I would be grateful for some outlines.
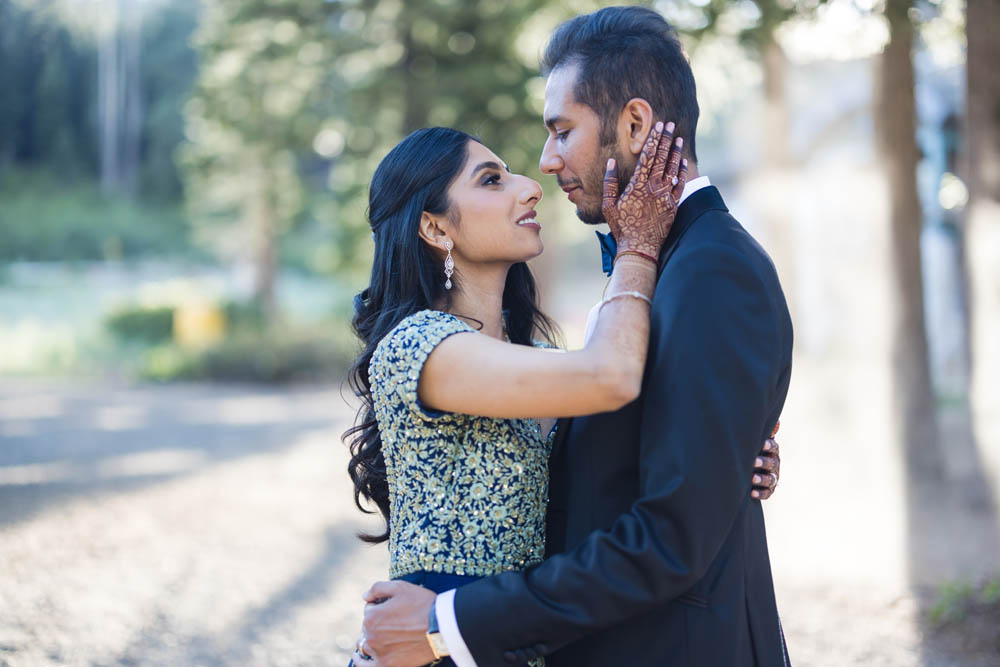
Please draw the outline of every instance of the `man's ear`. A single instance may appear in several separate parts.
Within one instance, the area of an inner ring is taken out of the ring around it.
[[[640,155],[647,136],[656,121],[653,111],[649,103],[644,98],[633,98],[626,103],[619,116],[618,133],[619,146],[626,146],[632,155]]]
[[[422,214],[419,227],[419,234],[422,239],[431,246],[437,248],[444,250],[444,243],[447,237],[447,233],[442,226],[442,219],[437,216],[431,215],[425,211]]]

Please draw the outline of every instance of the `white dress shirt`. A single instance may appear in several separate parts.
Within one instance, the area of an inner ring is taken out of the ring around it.
[[[455,588],[438,595],[435,602],[435,612],[437,616],[440,632],[450,653],[450,657],[458,667],[478,667],[469,650],[460,632],[454,608]],[[708,176],[699,176],[686,184],[678,204],[678,208],[690,196],[695,192],[711,185]],[[589,311],[587,320],[585,336],[585,345],[589,340],[596,325],[600,302]]]

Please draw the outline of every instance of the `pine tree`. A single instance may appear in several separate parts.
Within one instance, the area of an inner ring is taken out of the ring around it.
[[[215,0],[205,5],[195,39],[201,62],[195,90],[186,107],[186,126],[189,143],[184,146],[182,156],[190,213],[200,235],[229,256],[249,260],[254,272],[254,297],[270,321],[277,313],[275,290],[278,238],[293,225],[304,204],[304,187],[299,172],[297,153],[307,148],[318,130],[317,101],[323,97],[321,83],[332,62],[334,34],[327,29],[327,21],[337,6],[320,0]]]

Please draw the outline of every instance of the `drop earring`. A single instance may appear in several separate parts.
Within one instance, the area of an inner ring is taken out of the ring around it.
[[[453,246],[452,242],[447,239],[444,241],[447,254],[444,264],[444,272],[446,277],[445,288],[448,290],[452,289],[452,284],[451,277],[454,272],[454,261],[451,254],[451,250]]]

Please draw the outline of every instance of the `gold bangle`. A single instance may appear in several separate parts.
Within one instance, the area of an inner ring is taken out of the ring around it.
[[[598,312],[606,305],[615,299],[628,297],[631,298],[635,298],[644,301],[652,308],[653,303],[650,297],[637,291],[626,291],[622,292],[616,293],[604,298],[599,305]]]

